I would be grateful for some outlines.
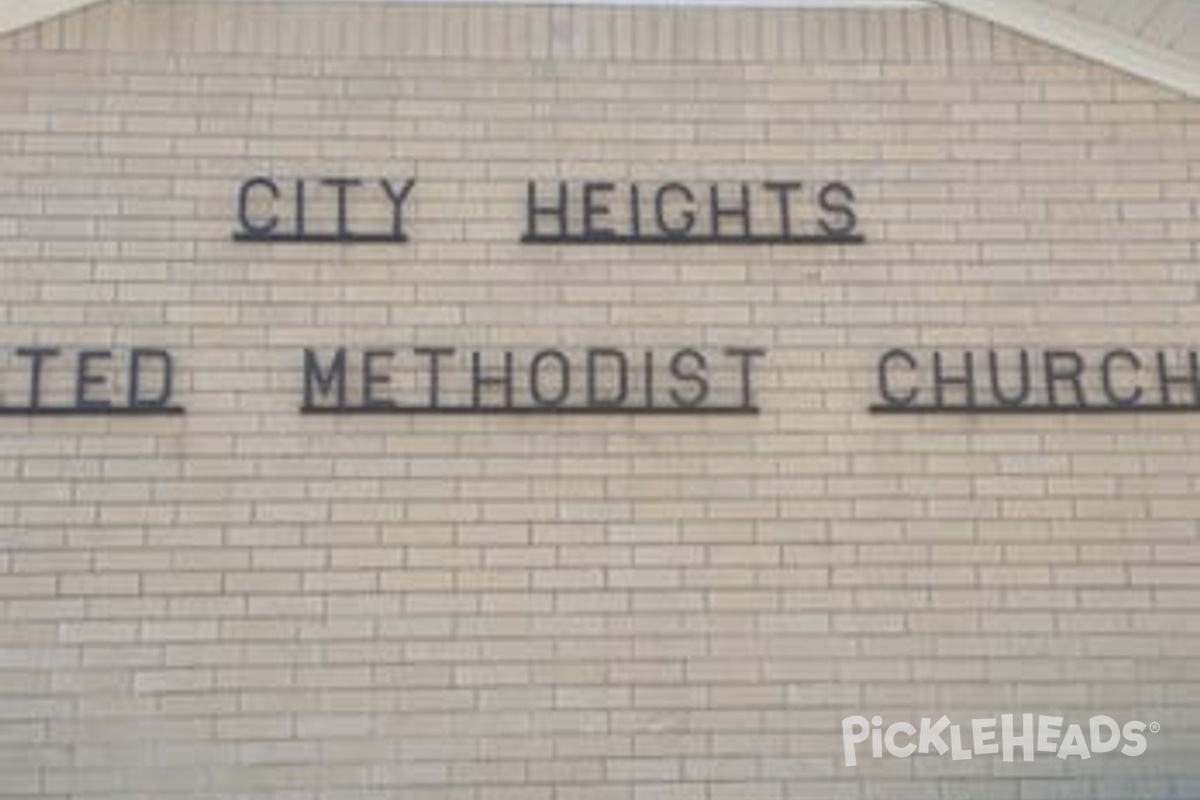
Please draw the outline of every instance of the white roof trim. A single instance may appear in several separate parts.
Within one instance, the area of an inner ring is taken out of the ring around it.
[[[72,12],[92,4],[99,0],[0,0],[0,36],[44,21],[53,17]]]
[[[1039,0],[935,0],[944,6],[992,22],[1143,78],[1177,90],[1189,96],[1200,98],[1200,62],[1148,43],[1130,34],[1081,17]],[[648,0],[568,0],[564,4],[720,5],[757,7],[899,7],[924,5],[923,0]],[[0,36],[60,15],[78,10],[104,0],[0,0]],[[540,0],[555,5],[563,0]],[[426,2],[446,2],[442,0],[422,0]],[[498,0],[502,2],[521,2],[517,0]]]
[[[1081,17],[1047,3],[1036,0],[938,0],[943,6],[976,16],[1140,77],[1172,88],[1192,97],[1200,97],[1200,63],[1142,40],[1125,32]]]
[[[902,9],[925,8],[932,6],[936,0],[206,0],[210,2],[225,2],[328,3],[348,2],[353,3],[390,4],[397,3],[422,5],[455,4],[561,6],[565,7],[584,6],[632,6],[686,8],[813,9]]]

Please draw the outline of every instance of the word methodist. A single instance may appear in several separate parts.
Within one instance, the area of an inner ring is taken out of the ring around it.
[[[594,347],[575,352],[549,348],[520,352],[510,350],[491,352],[424,345],[407,349],[305,350],[303,356],[303,413],[346,413],[641,414],[756,414],[754,383],[756,360],[766,355],[765,349],[729,346],[715,351],[686,348],[662,351],[648,350],[628,351],[607,347]]]

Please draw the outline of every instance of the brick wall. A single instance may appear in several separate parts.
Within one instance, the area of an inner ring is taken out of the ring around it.
[[[781,11],[118,0],[0,39],[0,362],[21,346],[172,350],[183,417],[0,417],[0,797],[335,800],[647,800],[1192,798],[1200,794],[1195,710],[1200,701],[1200,542],[1197,538],[1200,415],[871,416],[877,356],[886,349],[1200,346],[1196,280],[1200,104],[995,28],[945,11]],[[301,349],[417,344],[484,348],[750,346],[768,349],[757,379],[757,417],[301,416]],[[526,180],[755,180],[843,180],[854,188],[864,246],[549,247],[522,244]],[[1145,756],[1018,762],[926,756],[842,763],[841,720],[852,713],[903,720],[1023,713],[1158,721]],[[232,241],[238,183],[258,176],[416,176],[406,244],[257,244]]]

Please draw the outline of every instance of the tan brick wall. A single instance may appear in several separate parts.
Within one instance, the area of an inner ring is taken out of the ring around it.
[[[940,11],[765,11],[115,0],[0,40],[0,356],[23,344],[171,348],[185,418],[0,418],[0,797],[351,800],[760,800],[1200,797],[1200,685],[1199,416],[872,417],[875,360],[886,347],[1200,347],[1196,276],[1200,104],[989,26]],[[757,418],[321,417],[297,414],[303,346],[766,346]],[[855,187],[864,247],[547,248],[520,244],[526,179],[843,180]],[[921,757],[842,764],[840,719],[858,713],[894,721],[1025,712],[1159,721],[1145,756],[1014,764]],[[258,175],[417,175],[408,245],[254,245],[230,241],[238,181]]]

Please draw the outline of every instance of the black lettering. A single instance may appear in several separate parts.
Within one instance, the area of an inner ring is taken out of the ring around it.
[[[1010,407],[1020,406],[1026,402],[1030,394],[1031,386],[1031,377],[1028,353],[1023,348],[1019,352],[1019,366],[1020,388],[1015,396],[1006,395],[1001,386],[999,359],[997,353],[993,350],[989,350],[989,370],[991,393],[996,403],[1001,406]]]
[[[554,349],[545,349],[537,352],[531,360],[530,371],[530,394],[537,405],[544,407],[554,407],[563,404],[569,396],[570,388],[570,368],[568,359],[561,351]],[[557,393],[549,397],[543,395],[542,376],[542,364],[549,359],[557,364],[557,371],[559,375],[559,385]]]
[[[1043,354],[1044,371],[1048,404],[1052,406],[1058,406],[1058,383],[1063,382],[1069,384],[1074,395],[1074,407],[1086,407],[1086,400],[1081,378],[1084,368],[1084,360],[1076,351],[1050,350]]]
[[[780,233],[785,238],[790,237],[792,232],[791,223],[791,213],[790,196],[792,192],[802,189],[802,183],[797,181],[767,181],[762,184],[765,189],[776,193],[779,205]]]
[[[410,192],[415,184],[415,179],[407,179],[399,190],[386,178],[381,178],[380,184],[392,204],[393,228],[393,236],[398,240],[405,240],[406,236],[403,227],[403,206]]]
[[[615,188],[614,183],[606,182],[595,183],[589,182],[583,185],[583,234],[586,239],[609,238],[615,234],[611,227],[597,225],[596,217],[607,217],[611,211],[606,203],[599,202],[596,196],[603,193],[612,193]]]
[[[654,356],[653,351],[646,350],[644,354],[644,400],[646,408],[654,408]]]
[[[710,188],[710,199],[712,232],[713,238],[721,238],[720,223],[723,218],[730,217],[741,220],[742,231],[739,238],[751,238],[750,197],[748,186],[744,182],[740,186],[740,203],[732,206],[721,206],[719,185],[713,184]]]
[[[379,373],[375,371],[375,359],[392,359],[395,354],[395,350],[386,349],[382,350],[368,350],[363,353],[362,361],[363,407],[395,407],[393,399],[375,397],[373,389],[374,386],[385,386],[390,383],[390,372]]]
[[[689,397],[674,388],[670,390],[670,397],[677,406],[690,408],[702,405],[708,396],[709,386],[706,375],[707,363],[702,353],[688,348],[676,351],[670,362],[670,373],[679,381],[692,384],[695,388],[695,394]]]
[[[914,387],[909,389],[905,395],[899,396],[893,393],[889,379],[889,369],[892,361],[901,361],[911,372],[917,368],[917,361],[908,351],[901,349],[892,349],[883,354],[879,359],[877,367],[878,389],[880,397],[890,406],[901,407],[912,405],[918,397],[918,389]]]
[[[965,408],[975,408],[976,402],[973,367],[973,354],[968,351],[963,352],[963,372],[959,375],[949,375],[944,372],[941,351],[935,351],[933,355],[933,376],[935,403],[937,407],[944,407],[944,389],[948,386],[961,386],[965,389],[966,399]]]
[[[857,217],[851,205],[855,200],[855,195],[849,186],[840,182],[832,182],[822,187],[818,196],[818,202],[821,209],[834,217],[833,222],[823,218],[819,220],[819,225],[824,232],[831,236],[850,236],[857,226]]]
[[[41,388],[44,360],[48,358],[57,357],[61,352],[59,348],[19,348],[15,351],[17,356],[30,359],[29,408],[40,408],[41,394]]]
[[[1112,373],[1114,363],[1118,361],[1124,361],[1135,371],[1140,371],[1142,367],[1141,362],[1137,355],[1126,349],[1116,349],[1105,353],[1101,362],[1102,386],[1103,392],[1108,402],[1115,406],[1126,407],[1136,405],[1140,400],[1144,390],[1139,386],[1135,386],[1130,394],[1120,395],[1115,391]]]
[[[640,238],[641,226],[640,191],[637,184],[630,184],[630,199],[629,203],[630,215],[630,226],[631,238],[636,239]]]
[[[621,406],[625,401],[628,391],[628,360],[623,352],[609,348],[592,348],[587,351],[586,359],[587,369],[587,406],[593,408]],[[601,358],[607,358],[612,360],[619,366],[618,379],[618,392],[613,396],[603,398],[599,396],[598,363]]]
[[[434,347],[416,347],[413,353],[419,356],[429,356],[429,374],[430,380],[429,408],[438,408],[440,401],[439,395],[440,389],[440,359],[444,356],[451,356],[456,352],[454,348]]]
[[[92,362],[102,360],[111,360],[113,354],[108,350],[85,350],[77,353],[76,361],[75,392],[75,407],[80,408],[103,408],[111,406],[111,401],[107,399],[92,399],[87,396],[89,386],[102,386],[107,382],[104,374],[95,374],[91,372]]]
[[[336,408],[344,408],[346,404],[346,348],[337,348],[327,371],[323,372],[316,351],[306,348],[304,352],[304,398],[306,407],[314,407],[318,389],[321,398],[325,399],[336,386]]]
[[[349,187],[356,187],[361,185],[362,181],[355,178],[335,177],[321,179],[322,185],[334,187],[336,191],[337,201],[337,236],[341,239],[349,239],[347,191]]]
[[[753,408],[753,399],[751,383],[752,362],[754,358],[765,356],[766,350],[759,348],[725,348],[723,354],[740,359],[741,391],[741,407],[747,409]]]
[[[1182,385],[1190,387],[1192,394],[1192,404],[1200,406],[1200,365],[1195,351],[1188,351],[1189,374],[1185,376],[1171,375],[1165,352],[1158,351],[1156,356],[1162,405],[1172,405],[1170,390],[1171,385]]]
[[[300,239],[304,238],[305,230],[305,212],[306,208],[305,195],[305,184],[304,180],[298,179],[295,183],[295,217],[294,221],[295,231],[295,236]]]
[[[275,214],[270,216],[263,222],[257,225],[251,220],[249,209],[251,191],[259,187],[265,188],[270,194],[273,200],[278,200],[280,195],[279,187],[268,177],[260,176],[249,179],[241,184],[238,197],[238,219],[244,233],[251,237],[267,237],[274,231],[278,224],[278,218]]]
[[[132,408],[156,408],[168,406],[173,390],[173,359],[167,350],[155,348],[133,348],[130,357],[130,374],[128,390],[128,405]],[[156,361],[160,364],[161,384],[155,397],[142,397],[142,378],[144,371],[143,361]]]
[[[681,183],[673,182],[662,186],[655,192],[655,217],[660,232],[669,237],[676,238],[682,238],[687,236],[695,226],[694,196],[689,188]],[[665,210],[667,195],[679,195],[686,204],[680,212],[678,217],[683,221],[681,225],[668,223]]]
[[[513,385],[512,378],[513,354],[509,351],[504,352],[504,373],[500,377],[483,375],[482,359],[480,351],[473,351],[472,356],[472,392],[473,406],[479,408],[482,404],[482,389],[487,386],[499,386],[503,388],[504,396],[504,408],[511,408],[513,404]]]
[[[539,217],[547,216],[557,220],[557,230],[553,237],[561,239],[566,237],[568,233],[567,208],[567,186],[565,182],[559,182],[557,189],[557,205],[541,206],[537,204],[537,184],[533,181],[529,181],[527,187],[527,222],[526,239],[537,238],[543,236],[538,230],[537,221]]]

